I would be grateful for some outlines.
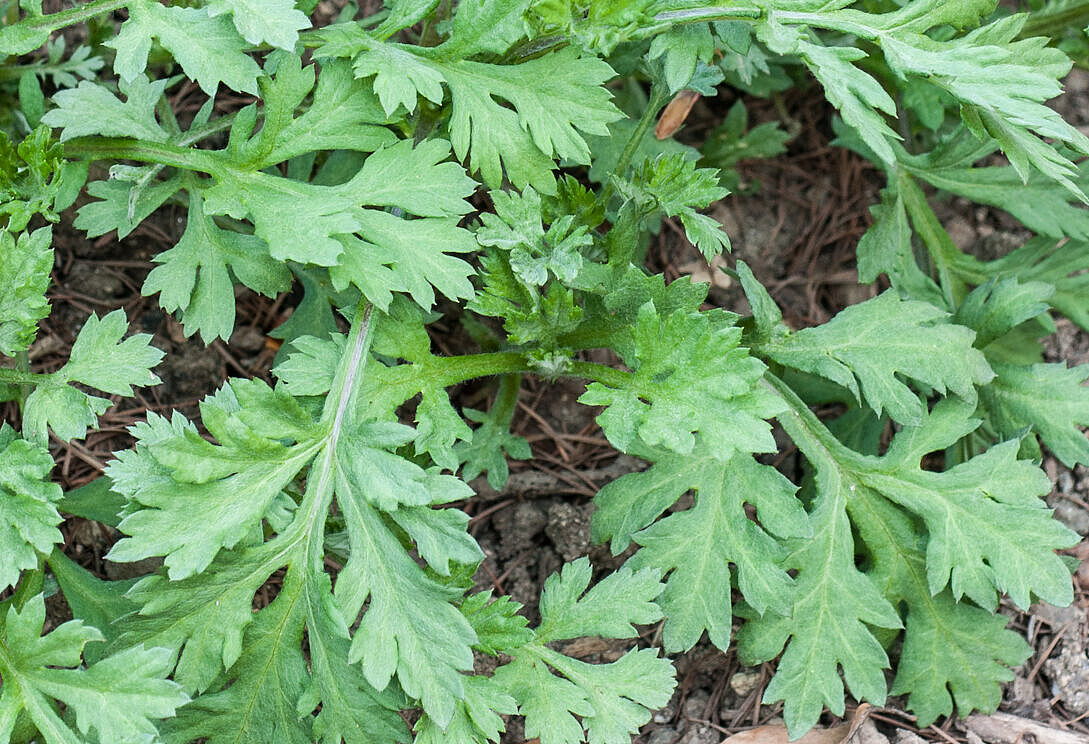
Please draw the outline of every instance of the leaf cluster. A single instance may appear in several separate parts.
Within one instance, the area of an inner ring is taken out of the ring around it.
[[[667,654],[688,651],[702,638],[752,664],[779,658],[762,702],[779,703],[793,738],[812,728],[825,708],[842,715],[847,693],[877,704],[902,693],[921,722],[998,706],[1002,683],[1030,652],[995,606],[1072,601],[1069,571],[1057,552],[1078,541],[1045,507],[1044,447],[1066,465],[1089,464],[1089,370],[1044,360],[1042,342],[1062,316],[1089,331],[1085,136],[1046,105],[1072,61],[1038,32],[1049,16],[1002,12],[992,0],[841,3],[775,0],[728,6],[668,0],[394,0],[365,18],[352,3],[336,21],[315,28],[312,3],[275,0],[202,0],[172,6],[149,0],[101,0],[49,14],[33,0],[10,7],[0,31],[0,94],[18,100],[18,114],[0,122],[0,395],[18,415],[0,426],[0,590],[0,736],[12,742],[498,742],[511,715],[544,744],[623,744],[669,701],[677,681]],[[739,161],[781,154],[797,127],[750,123],[739,102],[700,147],[654,136],[654,122],[669,100],[732,89],[767,97],[812,77],[836,110],[837,143],[871,160],[888,179],[858,250],[859,281],[889,287],[813,328],[794,329],[744,261],[733,265],[749,307],[707,309],[707,287],[646,270],[648,237],[670,219],[708,261],[731,247],[719,222],[703,211],[740,186]],[[73,225],[89,237],[126,236],[162,209],[185,215],[176,243],[156,254],[141,291],[206,343],[232,338],[238,287],[297,299],[290,319],[272,333],[284,342],[269,379],[232,379],[200,403],[199,420],[149,412],[99,480],[65,493],[51,479],[56,444],[83,438],[113,403],[155,383],[162,352],[118,310],[82,321],[65,365],[44,371],[31,362],[39,322],[48,317],[53,227],[83,194]],[[523,376],[578,378],[610,445],[648,464],[598,491],[591,537],[627,559],[617,570],[596,572],[584,557],[546,579],[535,614],[473,582],[485,554],[468,527],[477,476],[502,490],[513,460],[531,459],[534,450],[511,430]],[[982,261],[957,247],[930,206],[935,190],[1009,212],[1034,236],[1004,257]],[[132,581],[103,581],[60,551],[65,513],[119,529],[109,560],[158,566]],[[571,655],[583,635],[628,641],[616,660],[595,664]],[[496,379],[488,410],[460,407],[450,391],[467,380]],[[797,447],[805,476],[793,482],[766,461],[781,449],[774,425]],[[76,618],[43,634],[48,593],[61,592]],[[460,322],[475,349],[450,355],[434,337]],[[59,31],[86,23],[88,45],[67,51]],[[658,623],[661,649],[642,643],[641,629]]]

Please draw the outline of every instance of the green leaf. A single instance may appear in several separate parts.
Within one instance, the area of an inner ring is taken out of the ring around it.
[[[297,712],[297,701],[307,681],[307,667],[301,648],[306,603],[303,599],[304,587],[300,570],[289,570],[279,593],[270,605],[259,612],[246,629],[241,653],[226,675],[229,685],[222,691],[199,696],[179,713],[178,717],[164,726],[167,736],[176,741],[189,741],[203,736],[210,744],[233,742],[252,744],[274,740],[288,744],[305,744],[311,742],[309,716],[301,718]]]
[[[437,4],[439,0],[387,0],[384,4],[389,10],[389,14],[373,33],[379,38],[387,38],[396,32],[413,25],[419,22],[433,10]]]
[[[689,239],[704,255],[708,260],[730,247],[729,239],[717,221],[694,211],[696,207],[704,207],[725,197],[729,192],[718,185],[718,170],[705,168],[697,169],[694,162],[680,154],[658,155],[654,160],[646,160],[636,169],[630,185],[622,181],[617,182],[620,193],[628,199],[649,200],[665,215],[679,218]]]
[[[617,45],[631,38],[639,38],[644,29],[662,27],[652,16],[656,6],[648,0],[533,0],[525,14],[526,25],[533,30],[532,39],[555,35],[566,36],[588,51],[605,56],[610,55]]]
[[[712,36],[710,24],[698,24],[676,25],[654,37],[647,55],[649,59],[662,59],[664,78],[670,95],[689,85],[696,71],[698,63],[711,64],[715,50],[715,42]]]
[[[24,406],[24,432],[31,441],[45,443],[50,428],[60,438],[66,440],[83,436],[88,428],[97,425],[97,417],[109,407],[109,401],[83,392],[71,386],[74,381],[113,395],[132,396],[134,386],[156,385],[161,380],[149,370],[162,359],[163,351],[149,345],[151,335],[140,333],[121,340],[129,327],[123,310],[116,310],[100,319],[94,315],[90,316],[79,333],[72,347],[68,363],[56,372],[40,378]]]
[[[499,742],[501,733],[505,730],[505,724],[499,714],[513,715],[519,711],[515,699],[488,677],[473,676],[466,679],[466,690],[464,699],[458,702],[454,716],[446,727],[441,727],[428,716],[423,716],[414,729],[417,734],[413,744],[438,744],[451,741],[482,744],[486,741]]]
[[[368,684],[359,667],[347,662],[350,644],[348,628],[333,599],[328,576],[322,575],[315,581],[308,581],[306,591],[309,661],[312,678],[311,685],[299,702],[298,715],[308,715],[320,702],[321,710],[314,720],[313,733],[316,741],[326,744],[377,744],[381,742],[406,742],[410,739],[407,727],[396,711],[404,705],[404,701],[390,690],[380,694]]]
[[[355,618],[366,600],[370,602],[352,639],[349,663],[362,660],[363,674],[374,689],[384,690],[395,673],[406,694],[421,700],[426,713],[440,726],[446,726],[453,717],[457,701],[465,696],[465,677],[460,673],[473,668],[472,644],[477,640],[471,626],[451,602],[460,593],[433,580],[410,558],[374,508],[349,484],[342,482],[337,487],[338,501],[348,525],[351,554],[337,580],[336,597],[342,616]]]
[[[360,205],[393,206],[423,217],[443,217],[459,215],[470,209],[464,200],[472,191],[473,185],[456,163],[440,162],[448,155],[448,145],[441,140],[428,140],[413,148],[411,142],[406,140],[374,153],[349,182],[331,187],[299,182],[258,171],[243,171],[228,167],[216,172],[217,185],[205,191],[205,212],[228,215],[236,218],[251,217],[257,236],[267,241],[272,258],[329,266],[337,265],[345,247],[337,237],[358,231],[365,237],[389,242],[391,250],[407,251],[400,243],[423,230],[428,240],[441,231],[451,245],[468,249],[468,236],[449,219],[416,227],[398,226],[393,230],[392,215],[375,216],[376,212],[362,209]],[[306,213],[308,220],[296,219],[298,213]],[[444,288],[449,280],[440,270]],[[447,275],[451,271],[440,262]]]
[[[214,0],[206,6],[210,16],[214,18],[226,13],[231,13],[235,27],[240,35],[251,45],[259,45],[263,43],[292,52],[298,39],[298,30],[310,28],[310,22],[306,15],[295,8],[293,0]]]
[[[900,155],[900,161],[910,173],[947,192],[968,198],[977,203],[992,205],[1009,213],[1029,229],[1037,233],[1058,239],[1067,236],[1081,240],[1089,240],[1089,214],[1078,204],[1071,204],[1072,196],[1067,189],[1038,173],[1032,173],[1026,180],[1012,167],[970,167],[971,163],[949,162],[937,157],[910,158]],[[1079,169],[1078,182],[1085,178]]]
[[[269,557],[267,548],[221,553],[214,565],[202,574],[179,581],[169,581],[163,575],[151,575],[140,580],[125,596],[140,608],[138,614],[128,615],[117,622],[117,647],[126,647],[138,644],[167,648],[176,654],[181,651],[173,678],[188,692],[202,692],[209,688],[217,677],[236,662],[242,652],[244,631],[253,620],[252,606],[254,594],[267,579],[272,569],[263,567],[261,559]]]
[[[61,495],[60,487],[50,482],[49,477],[54,463],[46,448],[19,438],[6,422],[0,428],[0,588],[4,589],[17,583],[23,570],[37,568],[39,555],[48,555],[55,544],[64,540],[57,527],[63,521],[55,506]]]
[[[1065,315],[1082,328],[1089,328],[1089,306],[1085,302],[1085,293],[1089,287],[1089,275],[1084,270],[1089,267],[1089,254],[1086,250],[1086,244],[1079,241],[1057,241],[1039,235],[1000,259],[986,263],[965,259],[957,268],[959,273],[973,276],[975,281],[981,281],[980,277],[1014,278],[1019,282],[1044,282],[1052,285],[1055,291],[1048,300],[1051,306]]]
[[[485,23],[475,25],[472,42],[466,35],[452,37],[448,44],[426,54],[409,46],[377,44],[368,34],[339,30],[321,33],[327,43],[316,51],[317,55],[354,56],[357,77],[375,76],[373,85],[388,116],[401,106],[411,113],[415,109],[417,93],[436,104],[444,100],[440,83],[446,82],[452,103],[448,128],[456,157],[468,162],[471,175],[480,172],[488,187],[499,188],[505,177],[519,189],[531,184],[539,193],[555,192],[554,157],[588,164],[590,157],[584,135],[608,135],[607,124],[621,117],[602,84],[614,75],[607,63],[590,56],[580,57],[576,49],[564,49],[514,65],[497,65],[447,57],[447,53],[494,46],[503,36],[502,30]],[[498,17],[520,20],[513,6],[503,0],[483,0],[486,15],[494,10]],[[473,5],[459,5],[458,17],[473,12]]]
[[[748,114],[743,102],[740,98],[730,108],[724,121],[712,130],[704,143],[700,148],[702,164],[722,169],[731,169],[740,161],[747,159],[760,159],[771,158],[786,152],[786,145],[792,138],[790,133],[780,127],[780,122],[768,122],[749,128]]]
[[[518,702],[520,711],[525,718],[525,736],[538,737],[542,744],[578,744],[585,740],[584,729],[576,715],[584,719],[596,713],[584,691],[571,681],[554,675],[544,661],[527,654],[517,656],[513,662],[499,668],[493,678],[513,695]]]
[[[544,285],[550,274],[569,285],[574,284],[583,266],[583,251],[594,243],[585,225],[576,224],[573,215],[565,215],[552,222],[545,231],[543,224],[542,204],[540,197],[532,187],[527,187],[520,195],[497,191],[491,192],[495,213],[481,215],[482,226],[477,232],[477,241],[482,245],[509,251],[508,262],[517,277],[527,289]]]
[[[954,698],[959,716],[967,716],[974,708],[988,713],[996,709],[1003,693],[1001,684],[1014,677],[1007,665],[1018,665],[1030,656],[1030,647],[1020,635],[1006,628],[1008,619],[967,603],[956,603],[948,589],[932,596],[927,583],[923,539],[906,514],[867,490],[857,491],[848,509],[873,557],[873,576],[891,600],[902,599],[906,605],[905,635],[892,694],[909,693],[908,705],[919,717],[919,725],[928,725],[941,715],[952,715]]]
[[[500,668],[493,677],[515,697],[526,720],[525,736],[538,736],[543,744],[575,744],[584,740],[590,744],[626,744],[650,718],[651,712],[665,705],[668,701],[675,683],[672,665],[653,649],[632,650],[613,663],[594,665],[569,658],[546,647],[533,646],[517,656],[514,662]],[[552,675],[548,667],[555,669],[562,677]]]
[[[50,306],[45,296],[50,280],[50,272],[53,266],[52,229],[47,225],[32,232],[19,234],[17,238],[5,230],[0,230],[0,264],[5,267],[5,280],[0,285],[0,354],[15,356],[18,352],[26,350],[33,341],[37,331],[37,323],[49,314]]]
[[[552,194],[555,190],[552,158],[558,158],[586,164],[590,161],[589,148],[580,132],[592,135],[608,135],[606,125],[621,117],[602,84],[614,75],[612,69],[602,61],[591,57],[579,57],[575,49],[564,49],[514,66],[501,66],[465,61],[447,64],[441,67],[453,100],[450,125],[451,141],[458,159],[469,157],[471,175],[480,172],[488,187],[499,188],[503,174],[519,189],[531,185],[540,192]],[[500,105],[496,98],[506,101],[513,107],[513,111]]]
[[[1024,322],[1048,311],[1048,300],[1054,291],[1053,287],[1043,282],[1019,282],[1011,277],[1000,281],[995,278],[974,289],[961,304],[952,318],[953,322],[969,327],[976,331],[975,346],[983,350],[991,343]]]
[[[940,308],[945,301],[938,286],[919,266],[912,243],[912,233],[903,199],[899,191],[882,190],[882,202],[869,208],[875,220],[859,241],[857,248],[859,282],[872,283],[883,273],[887,275],[892,286],[909,297],[927,302]]]
[[[631,331],[635,349],[624,360],[634,371],[621,387],[592,382],[579,402],[609,406],[597,419],[611,442],[623,451],[630,451],[640,441],[652,447],[660,447],[682,454],[693,453],[698,432],[709,452],[726,461],[736,452],[762,452],[776,449],[765,418],[776,414],[781,403],[757,386],[765,366],[739,345],[742,330],[733,325],[733,318],[723,313],[692,313],[679,310],[661,318],[651,302],[640,307],[635,327]]]
[[[114,621],[136,610],[137,606],[124,595],[135,584],[135,580],[106,581],[99,578],[67,557],[61,550],[55,548],[47,559],[51,573],[55,577],[74,618],[100,629],[107,645],[113,643],[119,635],[119,629]],[[84,650],[84,658],[91,664],[107,656],[104,645],[94,644]]]
[[[220,548],[233,548],[257,527],[279,495],[313,457],[320,443],[308,438],[290,445],[282,442],[297,440],[312,422],[290,396],[270,390],[263,382],[236,380],[216,398],[205,399],[201,407],[204,424],[220,443],[214,444],[200,437],[192,425],[185,425],[165,436],[137,431],[138,447],[107,469],[116,490],[144,508],[129,513],[119,526],[128,535],[113,546],[110,558],[122,562],[164,555],[170,578],[176,580],[199,573],[211,563]],[[268,408],[262,418],[245,410],[236,414],[238,403],[229,402],[236,394]]]
[[[6,134],[0,136],[0,216],[7,215],[7,231],[13,234],[23,231],[36,214],[51,222],[59,221],[56,211],[65,209],[72,204],[86,177],[87,167],[82,164],[67,162],[63,159],[63,147],[53,139],[51,129],[43,123],[14,147]]]
[[[510,653],[533,640],[535,633],[527,628],[527,618],[517,613],[523,606],[504,595],[493,600],[491,590],[470,595],[463,601],[460,609],[473,628],[477,636],[477,641],[473,648],[489,654]]]
[[[444,96],[442,84],[445,80],[442,72],[418,57],[412,51],[395,44],[373,45],[356,56],[352,66],[356,77],[365,79],[374,75],[373,87],[387,116],[392,116],[401,106],[409,115],[416,110],[419,94],[436,105],[440,104]],[[319,55],[329,47],[320,47],[315,54]]]
[[[80,207],[72,225],[87,232],[88,237],[98,237],[116,229],[119,238],[125,237],[176,193],[181,189],[181,177],[174,177],[161,181],[154,180],[144,185],[119,180],[95,181],[87,185],[87,193],[101,200],[89,202]]]
[[[174,715],[189,699],[175,683],[166,679],[172,668],[171,654],[165,649],[133,646],[86,668],[81,667],[81,654],[86,643],[101,640],[99,632],[78,620],[68,621],[45,636],[40,636],[45,620],[45,603],[41,594],[28,600],[21,611],[9,606],[4,629],[5,641],[0,647],[0,672],[4,680],[3,694],[0,698],[0,738],[9,739],[16,719],[21,713],[29,717],[47,744],[77,744],[88,739],[93,730],[97,739],[125,744],[147,741],[156,736],[156,720]],[[56,713],[53,699],[62,702],[73,718],[79,735]]]
[[[588,557],[564,565],[560,573],[551,575],[545,582],[540,603],[541,622],[537,630],[537,640],[541,643],[586,635],[607,638],[631,638],[637,635],[635,624],[649,624],[661,619],[662,613],[653,600],[662,592],[659,570],[648,568],[633,572],[631,568],[623,567],[607,576],[587,591],[592,572]]]
[[[287,267],[271,258],[263,241],[253,236],[221,229],[204,212],[200,190],[191,190],[189,197],[189,209],[185,233],[176,246],[157,255],[154,261],[159,264],[146,277],[142,291],[145,296],[160,293],[159,305],[169,312],[181,310],[186,337],[199,332],[206,343],[221,337],[225,342],[234,331],[235,315],[234,282],[228,268],[245,285],[267,296],[271,296],[290,287],[292,277]]]
[[[436,301],[435,289],[450,299],[464,299],[472,296],[474,291],[469,277],[475,273],[471,264],[448,254],[473,252],[478,248],[469,232],[457,226],[457,218],[433,218],[406,220],[384,212],[368,210],[359,212],[357,234],[363,238],[341,237],[344,250],[339,265],[331,268],[330,273],[335,289],[342,290],[352,283],[381,310],[388,311],[393,292],[406,292],[423,308],[430,309]]]
[[[996,378],[981,390],[981,398],[992,425],[1001,436],[1015,437],[1028,425],[1059,460],[1069,467],[1079,464],[1089,464],[1089,441],[1081,428],[1089,424],[1089,389],[1083,385],[1089,374],[1089,365],[1080,365],[1069,369],[1062,363],[1022,366],[995,364]]]
[[[454,508],[435,509],[425,506],[401,507],[389,515],[414,541],[419,554],[435,572],[442,576],[450,576],[450,562],[473,565],[483,560],[485,555],[473,537],[467,533],[470,516]]]
[[[156,119],[155,108],[167,85],[167,80],[150,81],[141,74],[137,73],[120,82],[119,89],[126,99],[123,103],[103,86],[84,80],[76,88],[59,91],[52,96],[57,106],[42,117],[42,122],[52,127],[62,127],[61,141],[88,135],[131,137],[152,142],[165,142],[169,136]]]
[[[889,127],[882,113],[896,117],[896,103],[875,79],[851,63],[869,56],[863,50],[847,46],[828,47],[805,38],[804,27],[785,26],[773,19],[757,26],[759,36],[773,52],[783,55],[798,55],[824,88],[826,97],[839,111],[845,122],[857,132],[880,160],[890,164],[896,161],[890,140],[899,140],[900,136]]]
[[[137,0],[128,5],[129,17],[116,37],[104,43],[117,50],[114,68],[124,82],[131,82],[144,72],[153,38],[174,57],[188,76],[197,81],[203,91],[210,96],[214,95],[221,82],[236,91],[258,94],[257,79],[261,69],[246,53],[247,45],[229,19],[223,15],[212,16],[209,8],[167,7],[149,0]]]
[[[253,115],[236,119],[228,152],[248,168],[264,168],[314,151],[339,149],[368,152],[396,143],[397,139],[390,130],[382,126],[386,120],[376,97],[366,85],[354,79],[346,62],[330,59],[317,76],[315,65],[303,66],[299,57],[281,56],[275,68],[275,77],[259,79],[265,105],[263,125],[256,134],[252,134]],[[312,102],[300,115],[295,114],[312,91]],[[446,155],[440,148],[439,161]]]
[[[852,392],[858,402],[864,399],[878,414],[885,412],[897,422],[912,424],[920,422],[925,412],[925,403],[897,376],[904,376],[943,393],[949,391],[971,404],[977,399],[976,386],[988,383],[994,375],[981,352],[971,346],[974,335],[969,329],[946,322],[947,314],[924,301],[901,300],[895,292],[889,291],[871,300],[849,307],[822,326],[804,329],[761,349],[777,362],[830,379]]]
[[[1058,49],[1047,46],[1049,40],[1043,37],[1015,40],[1029,16],[1022,14],[994,21],[958,39],[948,42],[936,42],[922,34],[901,32],[881,36],[881,46],[890,68],[899,75],[914,74],[925,78],[947,91],[961,102],[969,127],[974,114],[986,132],[998,140],[1013,167],[1025,183],[1034,169],[1061,184],[1082,201],[1089,199],[1073,181],[1077,171],[1073,164],[1040,138],[1048,138],[1064,143],[1085,154],[1089,154],[1089,139],[1042,102],[1061,93],[1060,79],[1070,70],[1071,60]]]
[[[949,399],[938,406],[918,428],[906,428],[894,439],[885,458],[884,472],[876,468],[863,474],[863,483],[921,518],[930,533],[926,551],[928,587],[932,596],[949,584],[956,600],[965,595],[984,608],[995,607],[995,589],[1005,593],[1020,607],[1029,607],[1032,594],[1059,606],[1073,599],[1069,573],[1054,551],[1076,543],[1076,535],[1051,517],[1040,498],[1051,489],[1046,475],[1030,462],[1017,459],[1018,441],[1006,441],[963,463],[940,473],[919,469],[920,458],[932,450],[948,446],[977,426],[979,421],[967,418],[970,408]]]
[[[595,541],[611,539],[614,554],[625,550],[632,539],[642,547],[626,565],[670,572],[660,602],[666,618],[662,640],[667,651],[689,650],[706,630],[713,644],[724,649],[729,645],[732,620],[731,565],[736,567],[737,583],[748,604],[760,612],[790,613],[794,584],[783,568],[786,552],[775,538],[810,537],[809,521],[799,501],[794,498],[795,487],[775,470],[742,455],[725,462],[714,458],[670,455],[659,460],[647,471],[626,475],[602,488],[594,500],[598,507],[592,527]],[[654,521],[690,489],[696,492],[695,506]],[[744,503],[756,505],[759,523],[747,519]]]
[[[507,457],[520,460],[530,459],[532,455],[528,442],[522,437],[512,434],[509,430],[509,422],[499,422],[487,413],[471,409],[463,409],[464,417],[480,424],[471,434],[471,438],[455,445],[455,452],[463,465],[462,478],[470,482],[482,473],[486,473],[489,485],[498,490],[504,486],[509,476]]]
[[[385,449],[403,445],[413,441],[416,435],[411,427],[393,423],[383,424],[366,424],[340,440],[338,454],[343,464],[343,477],[358,497],[363,498],[381,510],[391,512],[401,506],[420,506],[436,503],[444,503],[472,496],[472,490],[457,478],[427,471],[414,463]]]
[[[458,4],[451,26],[449,39],[437,48],[437,53],[449,59],[464,58],[484,53],[502,54],[526,34],[523,17],[530,0],[466,0]]]
[[[838,716],[844,711],[844,679],[855,698],[882,705],[887,694],[883,670],[889,666],[888,657],[868,627],[901,628],[900,618],[869,577],[856,568],[852,534],[845,510],[852,488],[832,464],[817,463],[818,498],[809,516],[814,537],[791,544],[792,550],[783,566],[797,571],[790,617],[771,614],[750,618],[739,634],[739,656],[747,665],[776,656],[789,639],[775,675],[762,696],[765,704],[784,700],[784,718],[790,735],[796,737],[813,727],[825,705]]]

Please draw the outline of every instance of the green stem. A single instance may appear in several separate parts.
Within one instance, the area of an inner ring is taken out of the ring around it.
[[[25,18],[16,25],[39,31],[45,31],[50,33],[65,27],[85,22],[96,16],[115,11],[124,8],[129,4],[128,0],[99,0],[52,14]]]
[[[966,287],[955,268],[961,264],[961,253],[928,204],[925,196],[913,178],[902,173],[898,179],[899,190],[912,223],[927,249],[933,263],[949,309],[953,311],[966,296]]]
[[[614,177],[623,177],[646,133],[656,119],[658,112],[666,103],[669,96],[667,91],[659,84],[655,83],[651,87],[648,102],[616,165],[611,172]],[[603,190],[601,200],[602,204],[607,204],[613,194],[614,186],[613,180],[610,179]]]
[[[359,388],[363,380],[374,335],[373,305],[368,302],[360,302],[353,320],[346,351],[339,364],[322,416],[322,421],[328,423],[329,433],[308,478],[306,493],[299,513],[305,516],[301,524],[304,556],[309,563],[320,568],[323,557],[324,522],[333,497],[339,439],[346,426],[350,424]]]
[[[750,20],[762,18],[763,10],[757,7],[751,6],[712,7],[694,8],[664,12],[655,16],[655,20],[663,22],[694,23],[721,20]]]
[[[448,387],[473,379],[501,375],[534,374],[537,368],[526,353],[509,351],[484,353],[449,357],[433,357],[424,362],[403,365],[385,370],[385,383],[377,396],[385,406],[397,406],[429,386]],[[632,377],[629,373],[596,363],[574,361],[569,364],[566,372],[559,376],[568,378],[587,379],[615,387],[623,386]]]
[[[43,569],[43,559],[39,556],[37,560],[37,567],[32,570],[27,570],[22,573],[19,583],[12,597],[12,604],[16,610],[21,611],[28,600],[42,592],[44,588],[45,573]]]
[[[214,175],[224,170],[224,162],[212,151],[199,150],[167,143],[156,143],[128,138],[82,137],[64,143],[65,156],[88,160],[125,159],[156,163]]]
[[[16,353],[15,360],[15,370],[10,370],[16,373],[14,376],[18,385],[18,403],[20,410],[22,410],[26,399],[33,390],[33,382],[34,377],[30,370],[29,355],[27,350],[21,350]],[[3,382],[3,377],[0,375],[0,382]],[[0,370],[0,372],[6,372],[9,370]]]
[[[1055,39],[1067,31],[1084,29],[1089,23],[1089,0],[1079,0],[1061,5],[1056,9],[1049,10],[1045,9],[1032,12],[1017,38],[1022,39],[1043,36]]]
[[[523,375],[519,373],[501,375],[495,402],[493,404],[491,411],[498,426],[501,430],[509,430],[516,408]]]
[[[788,407],[787,411],[777,417],[784,429],[803,453],[813,462],[830,461],[837,463],[841,468],[856,470],[866,469],[865,457],[842,444],[827,428],[800,397],[782,380],[770,372],[766,372],[762,380],[763,384],[770,388],[784,400]]]

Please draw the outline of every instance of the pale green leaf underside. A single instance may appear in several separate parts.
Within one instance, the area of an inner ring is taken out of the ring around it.
[[[994,375],[981,352],[972,346],[974,335],[970,329],[946,322],[947,314],[927,303],[913,300],[901,300],[895,292],[887,291],[878,297],[847,308],[824,325],[805,329],[769,344],[765,351],[773,359],[785,365],[828,378],[852,392],[860,401],[864,399],[878,413],[885,412],[896,421],[911,424],[920,422],[925,412],[924,400],[899,378],[906,377],[941,393],[950,392],[973,404],[977,398],[976,387],[990,381]]]

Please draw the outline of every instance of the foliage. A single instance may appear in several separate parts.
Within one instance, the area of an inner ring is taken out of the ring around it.
[[[834,3],[776,0],[723,6],[678,0],[394,0],[368,18],[351,3],[334,23],[314,25],[315,2],[283,0],[96,0],[48,15],[34,0],[6,5],[0,92],[20,105],[0,123],[0,395],[19,415],[0,429],[0,589],[0,739],[16,742],[497,742],[512,714],[543,744],[626,743],[672,695],[676,679],[667,656],[639,641],[613,662],[594,664],[564,654],[562,642],[585,636],[638,640],[638,626],[660,623],[663,653],[685,652],[703,638],[754,663],[780,658],[763,702],[781,702],[791,736],[801,736],[827,708],[842,715],[846,693],[876,703],[902,693],[921,723],[998,705],[1001,684],[1029,650],[994,611],[1002,593],[1017,604],[1072,601],[1070,574],[1057,552],[1078,540],[1045,508],[1042,446],[1068,465],[1089,465],[1087,368],[1043,362],[1041,342],[1062,315],[1089,331],[1085,136],[1048,107],[1072,61],[1047,36],[1078,52],[1068,19],[1089,16],[1084,1],[1013,16],[990,0]],[[652,136],[654,120],[678,90],[774,95],[811,75],[837,110],[838,143],[867,157],[888,176],[872,225],[858,245],[859,281],[890,287],[817,327],[795,330],[745,263],[735,263],[752,315],[705,307],[707,287],[647,273],[640,258],[648,234],[670,218],[709,261],[731,245],[706,208],[739,186],[738,161],[782,153],[796,126],[754,125],[738,102],[699,147]],[[84,192],[73,227],[123,239],[161,208],[186,213],[178,243],[156,255],[142,291],[207,343],[232,337],[238,284],[268,296],[302,288],[271,381],[233,379],[201,403],[199,421],[149,413],[97,482],[67,494],[49,480],[57,444],[81,438],[117,400],[154,383],[162,353],[118,310],[83,321],[66,364],[48,372],[31,365],[38,323],[47,317],[54,226]],[[546,581],[534,624],[510,598],[473,591],[472,576],[484,557],[461,508],[481,473],[498,489],[531,447],[510,431],[523,375],[578,378],[610,444],[649,463],[598,492],[591,534],[627,562],[596,577],[587,558],[568,563]],[[985,262],[959,250],[929,205],[931,187],[1007,211],[1035,236],[1006,256]],[[121,531],[109,559],[160,565],[134,581],[101,581],[60,553],[63,513],[103,521]],[[453,357],[435,353],[428,328],[442,309],[457,314],[481,349]],[[808,474],[796,484],[760,457],[779,451],[773,421],[798,446]],[[499,377],[489,410],[458,409],[448,391],[463,381]],[[61,591],[76,618],[42,635],[47,594]],[[88,44],[68,51],[60,31],[81,24]],[[585,362],[590,350],[610,350],[622,364]],[[821,421],[810,405],[838,404],[837,417]],[[182,85],[199,110],[174,111]],[[411,731],[399,711],[419,709]],[[254,608],[262,587],[275,598]]]

